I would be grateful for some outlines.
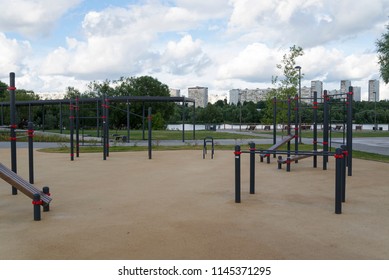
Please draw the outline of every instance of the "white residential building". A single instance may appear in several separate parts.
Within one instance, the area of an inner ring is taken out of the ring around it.
[[[179,97],[181,96],[180,91],[180,89],[169,89],[170,95],[172,97]]]
[[[188,90],[188,97],[194,99],[195,101],[196,107],[200,107],[204,108],[207,106],[208,102],[208,88],[206,87],[201,87],[198,86],[194,87],[189,87]]]
[[[256,103],[260,101],[266,100],[267,94],[270,90],[270,89],[233,89],[229,91],[229,104],[233,104],[237,105],[240,100],[241,103],[245,102],[249,102],[251,101],[255,103]]]
[[[379,80],[369,80],[368,89],[368,101],[372,101],[371,102],[377,101],[377,103],[380,99],[379,84]]]

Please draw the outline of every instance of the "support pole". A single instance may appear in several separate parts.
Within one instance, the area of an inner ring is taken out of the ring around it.
[[[182,104],[182,142],[185,142],[185,103],[186,105],[185,101],[185,97],[184,96],[184,100]]]
[[[102,132],[103,144],[103,160],[106,160],[107,158],[107,137],[108,139],[107,131],[106,127],[107,127],[106,105],[106,99],[105,94],[103,94],[102,99],[102,120],[103,128]]]
[[[41,198],[39,193],[37,193],[33,195],[33,202],[32,200],[33,208],[33,213],[34,221],[40,221],[41,219],[41,214],[40,207],[42,204]]]
[[[79,156],[80,148],[79,141],[80,143],[79,134],[80,121],[79,116],[79,96],[76,96],[75,114],[75,118],[76,120],[75,124],[76,128],[76,155],[77,159]]]
[[[241,173],[240,175],[241,167],[241,153],[240,146],[236,144],[234,153],[235,157],[235,203],[240,203],[241,201]]]
[[[341,176],[342,170],[342,166],[343,156],[342,149],[338,148],[337,147],[335,156],[336,162],[335,183],[335,213],[337,214],[341,214],[342,212],[342,174]]]
[[[277,144],[276,143],[276,136],[277,130],[276,132],[277,120],[277,100],[275,96],[273,99],[273,145]],[[275,152],[273,155],[274,159],[276,156]],[[260,159],[263,160],[263,158]]]
[[[127,102],[127,143],[130,143],[130,103],[128,99]]]
[[[352,113],[353,93],[353,87],[349,87],[349,90],[347,98],[347,153],[348,151],[347,160],[348,172],[348,176],[352,176],[352,152],[353,148],[352,137],[353,139],[352,132]]]
[[[74,101],[70,100],[69,111],[70,109],[70,115],[69,119],[70,123],[70,157],[71,161],[74,161],[74,107],[73,102]]]
[[[17,173],[17,167],[16,134],[16,100],[15,94],[16,89],[15,84],[15,73],[11,72],[10,75],[10,85],[8,88],[9,93],[10,97],[10,131],[11,153],[11,168],[14,173]],[[12,195],[17,195],[18,191],[17,190],[13,185],[12,187]]]
[[[46,186],[42,188],[43,193],[47,195],[48,196],[50,196],[50,190],[48,186]],[[43,207],[43,212],[48,212],[50,211],[50,207],[49,204],[44,204]]]
[[[314,91],[313,110],[313,150],[315,153],[315,155],[313,157],[313,167],[316,168],[317,168],[317,136],[317,114],[318,106],[317,95],[317,91]]]
[[[294,97],[295,103],[295,140],[295,155],[298,155],[299,147],[299,132],[301,124],[298,120],[299,120],[299,113],[300,115],[299,109],[300,111],[299,104],[299,100],[298,95],[295,95],[295,99]],[[296,160],[295,163],[298,163],[298,160]]]
[[[29,167],[29,182],[32,184],[34,184],[34,168],[33,149],[33,141],[34,133],[33,124],[30,120],[30,122],[28,122],[28,141]]]
[[[328,104],[329,98],[327,92],[327,90],[324,90],[323,101],[323,144],[323,170],[327,170],[328,156],[328,152],[329,130],[329,119],[328,121],[329,113],[329,108]]]
[[[348,153],[346,144],[341,146],[343,157],[342,162],[341,177],[342,195],[342,202],[346,202],[346,169],[348,158]]]
[[[150,106],[148,109],[148,155],[149,159],[152,159],[152,109]]]
[[[251,142],[250,143],[250,194],[255,194],[255,153],[256,149],[255,147],[255,143]]]

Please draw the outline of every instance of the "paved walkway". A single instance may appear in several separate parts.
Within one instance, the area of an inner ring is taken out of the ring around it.
[[[353,150],[363,151],[365,152],[389,155],[389,137],[364,137],[362,138],[353,138]],[[227,130],[223,132],[227,132],[236,133],[244,135],[253,135],[262,137],[264,138],[240,139],[215,139],[215,144],[224,145],[245,145],[250,142],[254,142],[258,145],[263,144],[273,144],[272,135],[266,134],[261,134],[243,131],[242,132],[236,131],[229,131]],[[203,145],[203,140],[191,140],[189,139],[184,142],[181,140],[153,140],[153,145],[168,146],[191,145]],[[111,142],[111,145],[132,146],[148,146],[148,140],[131,140],[130,143]],[[50,143],[34,142],[34,148],[42,148],[51,147],[68,146],[70,143]],[[17,142],[17,148],[27,148],[28,146],[27,142]],[[9,148],[10,146],[9,142],[0,142],[0,148]],[[311,143],[313,139],[307,138],[303,138],[302,143]],[[332,139],[332,142],[341,142],[343,139]],[[333,144],[335,147],[337,144]]]

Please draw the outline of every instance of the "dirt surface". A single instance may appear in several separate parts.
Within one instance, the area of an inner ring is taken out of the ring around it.
[[[242,154],[242,203],[234,204],[234,156],[232,151],[216,151],[214,159],[202,159],[202,151],[167,151],[153,153],[153,159],[149,160],[146,152],[111,153],[109,159],[103,162],[101,154],[82,154],[71,163],[67,154],[35,153],[35,185],[40,188],[46,185],[50,187],[53,199],[50,212],[43,212],[41,221],[34,221],[31,200],[21,193],[12,197],[10,186],[4,181],[0,180],[0,259],[20,260],[49,259],[186,259],[389,259],[389,164],[358,160],[353,161],[353,176],[347,178],[347,202],[343,204],[343,215],[334,215],[334,184],[335,180],[334,159],[330,157],[329,170],[312,169],[312,159],[305,159],[292,166],[292,171],[278,170],[274,159],[270,165],[256,161],[256,194],[249,195],[249,158],[247,154]],[[18,174],[28,179],[27,149],[18,149]],[[10,149],[0,149],[1,163],[10,166]]]

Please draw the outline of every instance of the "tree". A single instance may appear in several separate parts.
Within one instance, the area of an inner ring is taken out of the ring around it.
[[[272,77],[272,84],[276,87],[270,91],[267,97],[267,104],[265,112],[265,121],[269,123],[273,118],[273,106],[272,102],[274,97],[281,100],[287,100],[288,96],[292,97],[297,94],[297,90],[299,82],[300,74],[298,69],[296,69],[296,59],[304,55],[303,48],[295,45],[289,48],[289,53],[283,55],[282,63],[275,65],[278,69],[282,70],[283,74],[283,78],[281,79],[277,76]],[[283,123],[287,120],[286,114],[287,103],[280,103],[276,106],[281,109],[277,113],[277,123]],[[301,78],[304,76],[301,74]]]
[[[378,54],[378,61],[380,68],[380,73],[383,80],[387,85],[389,82],[389,25],[385,25],[387,29],[386,32],[382,34],[381,38],[376,41],[376,45]]]

